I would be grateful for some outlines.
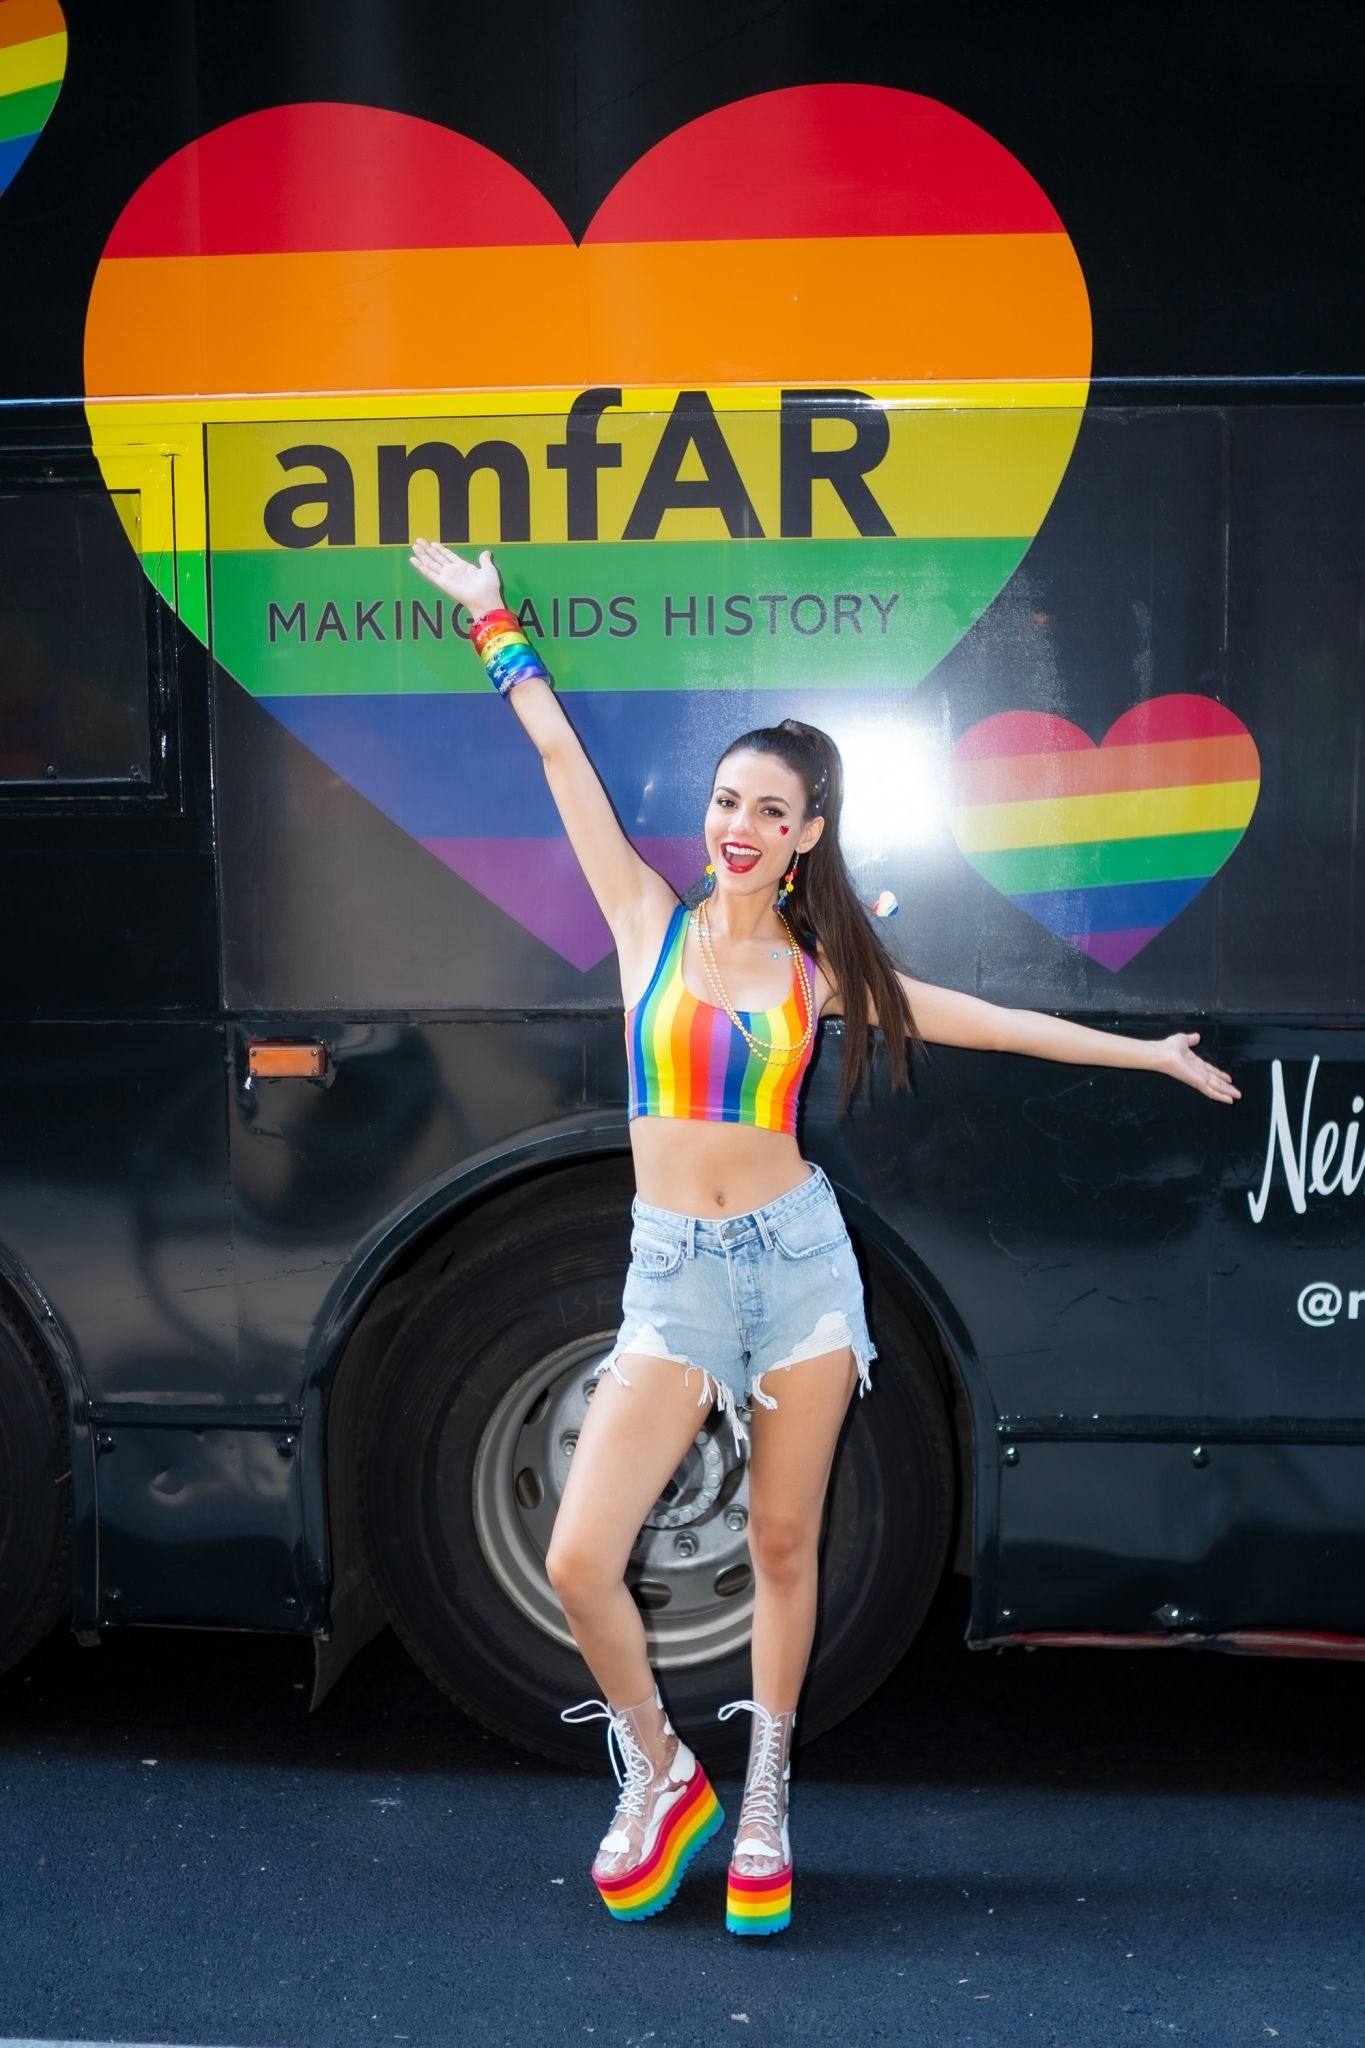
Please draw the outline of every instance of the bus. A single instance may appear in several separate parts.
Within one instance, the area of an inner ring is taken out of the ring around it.
[[[508,1739],[571,1760],[584,1752],[556,1715],[586,1679],[543,1567],[549,1530],[599,1362],[617,1325],[630,1200],[622,1020],[609,939],[560,834],[536,760],[464,646],[470,622],[407,569],[413,535],[496,549],[510,594],[638,847],[684,893],[697,883],[711,767],[734,734],[790,713],[826,726],[844,751],[857,884],[899,962],[927,980],[1136,1032],[1192,1031],[1243,1092],[1231,1111],[1142,1075],[933,1048],[897,1096],[878,1056],[868,1097],[839,1112],[840,1020],[822,1025],[800,1135],[836,1188],[862,1260],[879,1363],[843,1435],[823,1535],[822,1605],[804,1720],[828,1728],[889,1674],[951,1571],[970,1579],[969,1646],[1133,1644],[1365,1656],[1365,1191],[1361,805],[1365,344],[1348,240],[1362,200],[1341,38],[1284,45],[1258,6],[1221,22],[1133,7],[1123,46],[1014,9],[921,19],[817,5],[512,6],[499,93],[468,59],[468,20],[419,0],[373,9],[0,0],[0,241],[12,309],[0,352],[0,1669],[65,1621],[84,1645],[132,1624],[279,1631],[315,1644],[314,1704],[385,1624],[453,1702]],[[629,1573],[676,1722],[694,1737],[744,1684],[751,1600],[745,1468],[719,1418],[699,1413],[696,1441],[643,1527]]]

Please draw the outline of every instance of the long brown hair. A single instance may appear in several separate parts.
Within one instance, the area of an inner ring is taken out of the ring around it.
[[[838,1107],[843,1111],[870,1077],[869,1019],[875,1015],[885,1037],[893,1091],[910,1087],[909,1054],[923,1049],[907,997],[879,935],[856,892],[841,849],[839,833],[843,796],[842,761],[834,741],[822,730],[789,717],[776,726],[751,730],[726,748],[722,760],[741,750],[776,756],[800,779],[806,793],[805,820],[819,814],[826,821],[818,842],[801,857],[786,913],[799,937],[817,942],[827,974],[841,998],[845,1021]]]

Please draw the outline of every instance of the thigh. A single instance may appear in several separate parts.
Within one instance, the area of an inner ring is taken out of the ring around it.
[[[768,1374],[763,1387],[779,1405],[770,1409],[755,1403],[751,1419],[750,1506],[756,1520],[768,1515],[808,1519],[817,1528],[836,1443],[857,1378],[852,1349],[846,1347]]]
[[[556,1538],[589,1541],[603,1558],[618,1560],[622,1569],[649,1511],[706,1419],[706,1405],[699,1403],[701,1377],[676,1361],[626,1354],[617,1361],[626,1386],[608,1371],[599,1379],[576,1443],[556,1522]]]

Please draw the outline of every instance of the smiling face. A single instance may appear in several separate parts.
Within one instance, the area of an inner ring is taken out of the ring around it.
[[[717,887],[739,895],[766,891],[773,897],[795,853],[808,851],[820,837],[825,824],[822,816],[805,817],[807,794],[801,778],[776,755],[743,749],[730,753],[720,763],[705,821],[707,856],[715,870]]]

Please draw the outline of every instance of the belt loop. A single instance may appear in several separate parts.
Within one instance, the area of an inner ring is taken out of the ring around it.
[[[696,1218],[690,1214],[687,1218],[686,1241],[686,1256],[690,1259],[695,1257],[695,1240]]]
[[[758,1209],[753,1212],[753,1219],[758,1231],[764,1250],[770,1252],[773,1248],[773,1241],[765,1218],[762,1209]]]

